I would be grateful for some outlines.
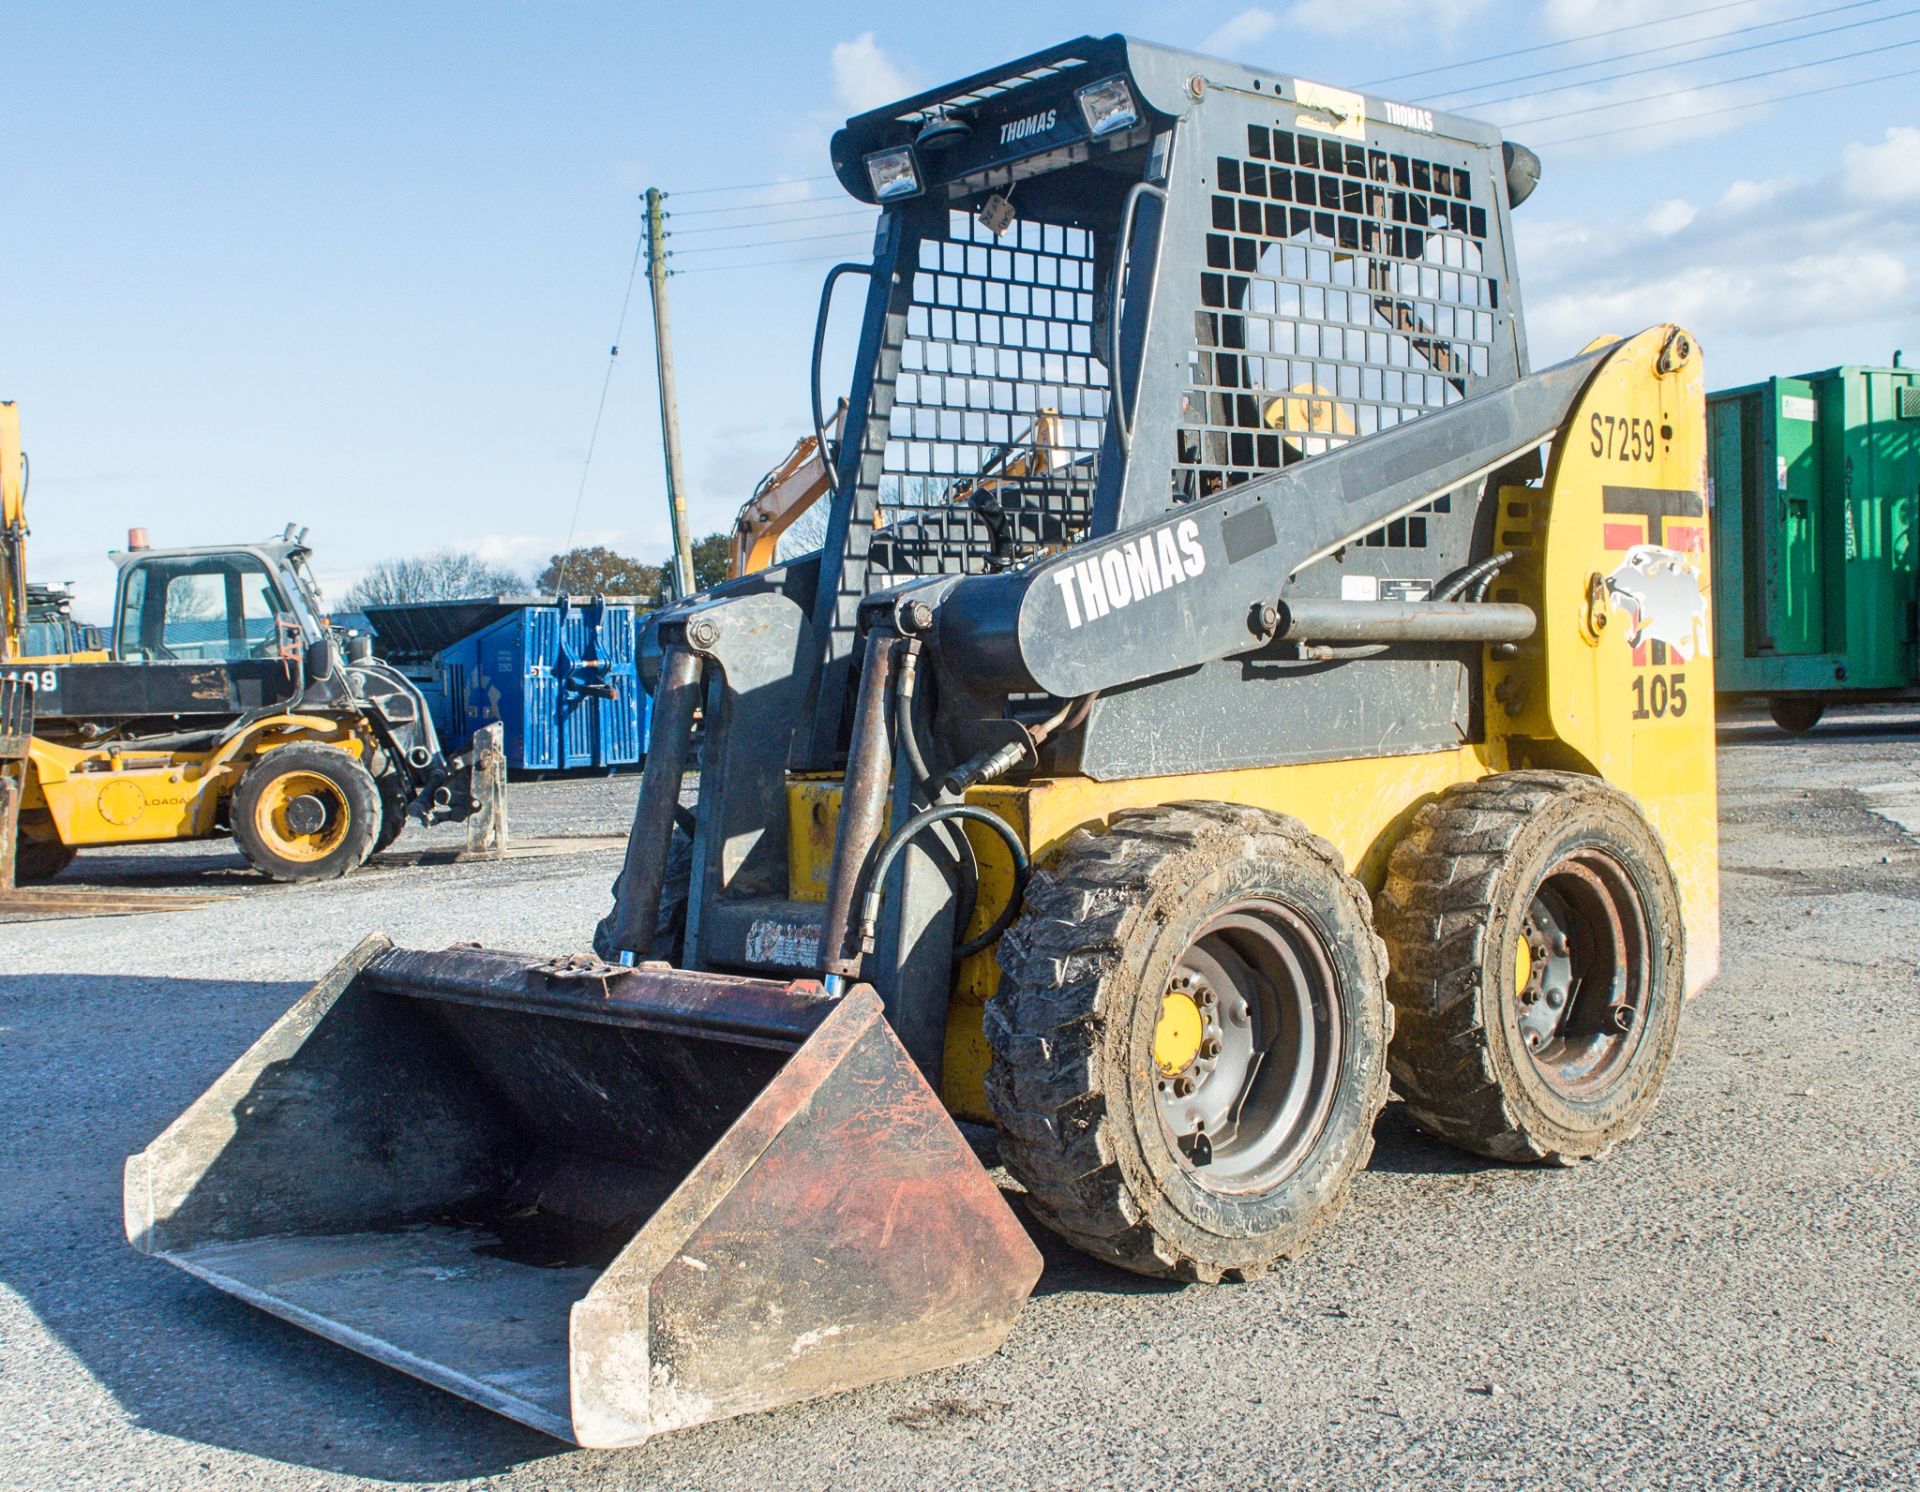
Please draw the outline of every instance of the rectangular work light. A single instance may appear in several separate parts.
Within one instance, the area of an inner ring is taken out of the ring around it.
[[[865,162],[877,200],[883,202],[914,196],[921,190],[912,150],[907,146],[867,155]]]
[[[1138,122],[1138,111],[1125,79],[1117,76],[1078,89],[1076,97],[1091,136],[1097,138],[1130,128]]]

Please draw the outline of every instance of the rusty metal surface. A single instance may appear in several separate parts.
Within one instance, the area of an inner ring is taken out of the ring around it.
[[[665,876],[666,863],[691,743],[695,711],[701,691],[702,665],[699,657],[682,646],[667,651],[654,703],[649,748],[624,861],[607,930],[611,947],[644,956],[652,942]]]
[[[821,967],[829,973],[858,979],[864,954],[853,926],[853,908],[862,889],[861,878],[884,828],[889,804],[887,788],[893,748],[886,718],[901,639],[877,630],[869,639],[861,675],[849,746],[840,813],[820,932]]]
[[[142,915],[147,913],[195,910],[232,897],[86,888],[32,887],[0,891],[0,924],[93,917]]]
[[[417,954],[371,937],[336,967],[125,1170],[125,1229],[134,1246],[310,1330],[537,1428],[587,1446],[632,1445],[654,1433],[962,1361],[997,1347],[1039,1275],[1039,1255],[890,1029],[870,988],[831,1001],[814,985],[511,955],[470,948]]]

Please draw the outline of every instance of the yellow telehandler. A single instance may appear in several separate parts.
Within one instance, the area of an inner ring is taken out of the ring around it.
[[[312,575],[304,530],[253,544],[155,549],[138,529],[119,553],[112,649],[80,634],[52,594],[26,581],[26,474],[16,405],[0,407],[0,674],[31,689],[34,728],[19,793],[16,874],[21,882],[50,879],[86,848],[230,836],[256,870],[276,881],[299,882],[338,878],[393,842],[410,816],[428,822],[451,817],[498,824],[497,773],[473,767],[496,746],[488,734],[463,756],[447,759],[417,686],[371,654],[367,641],[332,629]]]
[[[597,1447],[967,1359],[999,1344],[1040,1272],[1039,1255],[949,1115],[987,1124],[1035,1222],[1120,1269],[1192,1281],[1240,1280],[1301,1254],[1340,1211],[1391,1089],[1430,1132],[1508,1162],[1597,1158],[1643,1126],[1673,1055],[1684,998],[1717,970],[1718,899],[1701,352],[1686,330],[1663,324],[1536,369],[1527,356],[1509,218],[1536,184],[1540,161],[1485,124],[1118,37],[1083,37],[850,119],[832,146],[848,194],[881,209],[870,261],[833,268],[824,295],[863,279],[866,311],[822,548],[681,601],[653,619],[644,648],[655,713],[626,858],[592,955],[359,946],[126,1168],[126,1233],[136,1247],[313,1331],[557,1436]],[[1043,410],[1055,414],[1048,459],[998,466]],[[699,708],[698,804],[680,802]],[[974,478],[970,500],[914,503]]]

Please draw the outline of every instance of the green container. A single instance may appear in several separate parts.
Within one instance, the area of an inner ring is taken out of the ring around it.
[[[1810,725],[1827,703],[1906,697],[1920,688],[1920,660],[1916,656],[1916,526],[1920,504],[1920,370],[1847,366],[1710,394],[1708,404],[1715,607],[1716,687],[1722,697],[1767,697],[1783,724]]]

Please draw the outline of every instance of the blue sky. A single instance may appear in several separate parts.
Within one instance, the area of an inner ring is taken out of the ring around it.
[[[1893,0],[1544,0],[1301,0],[1260,7],[1186,0],[1090,5],[652,5],[603,3],[113,5],[16,1],[7,9],[0,159],[0,396],[19,400],[32,469],[33,573],[78,582],[86,611],[104,616],[112,548],[136,522],[165,544],[261,536],[292,519],[311,526],[324,580],[337,591],[378,558],[453,544],[531,571],[566,540],[647,185],[678,192],[672,303],[694,530],[718,528],[805,426],[808,346],[824,255],[860,253],[859,221],[824,173],[829,133],[845,114],[1084,32],[1124,31],[1347,86],[1525,48],[1549,48],[1379,86],[1388,96],[1437,100],[1507,126],[1546,158],[1543,186],[1515,217],[1535,363],[1573,352],[1593,335],[1676,317],[1700,334],[1713,386],[1920,349],[1920,76],[1690,119],[1684,117],[1919,66],[1920,5]],[[657,558],[667,540],[647,312],[637,292],[579,513],[576,536]],[[1721,81],[1852,52],[1847,60],[1744,82]],[[691,195],[697,188],[787,182],[751,193]],[[1585,142],[1569,136],[1658,124]]]

